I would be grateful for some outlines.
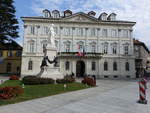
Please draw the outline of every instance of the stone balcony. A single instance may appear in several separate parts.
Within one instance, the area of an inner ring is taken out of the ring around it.
[[[57,56],[63,58],[67,58],[65,57],[72,58],[99,58],[97,59],[102,58],[103,54],[101,53],[99,53],[87,52],[83,55],[85,56],[78,56],[78,52],[58,52]]]

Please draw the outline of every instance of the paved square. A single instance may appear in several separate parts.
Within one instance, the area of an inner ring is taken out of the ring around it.
[[[150,105],[149,100],[147,105],[139,104],[135,102],[139,99],[138,84],[136,81],[115,80],[98,80],[98,87],[82,90],[63,94],[33,100],[10,105],[2,106],[0,108],[0,113],[51,113],[149,113],[150,111]],[[147,99],[150,100],[150,91],[148,89],[147,94]],[[148,84],[148,88],[149,88],[150,84]]]

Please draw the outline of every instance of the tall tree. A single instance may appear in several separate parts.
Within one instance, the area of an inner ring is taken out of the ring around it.
[[[18,36],[18,31],[17,31],[19,27],[18,26],[18,22],[16,18],[15,13],[16,11],[14,6],[13,5],[14,1],[12,0],[0,0],[0,42],[4,42],[6,40],[14,39],[20,36]]]

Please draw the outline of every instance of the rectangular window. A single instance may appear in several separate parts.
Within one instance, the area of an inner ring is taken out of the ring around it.
[[[111,33],[111,37],[116,37],[117,35],[117,34],[116,30],[112,30]]]
[[[92,62],[92,71],[95,71],[96,69],[96,62]]]
[[[7,63],[6,72],[11,72],[12,66],[12,64],[11,63]]]
[[[77,36],[83,36],[83,28],[77,28]]]
[[[128,46],[124,46],[124,54],[126,54],[127,55],[129,51],[129,47]]]
[[[67,28],[64,28],[64,34],[65,36],[69,36],[71,34],[71,30],[68,26]]]
[[[91,50],[92,48],[91,52],[95,53],[96,51],[96,46],[94,45],[92,45],[92,46]]]
[[[54,31],[57,36],[58,34],[58,27],[54,27]]]
[[[21,51],[17,51],[16,54],[17,57],[20,57],[21,55]]]
[[[129,33],[129,37],[132,38],[132,30],[130,30]]]
[[[122,37],[121,32],[123,31],[120,29],[118,29],[118,37]]]
[[[90,29],[86,28],[85,29],[85,36],[90,36],[88,34],[88,30]]]
[[[70,52],[70,44],[66,44],[66,52]]]
[[[103,37],[107,37],[108,33],[107,35],[107,29],[103,29],[102,31],[102,35]]]
[[[128,30],[123,30],[123,36],[124,38],[128,38]]]
[[[30,53],[33,53],[34,51],[34,43],[30,43]]]
[[[12,51],[8,51],[7,54],[8,57],[12,57]]]
[[[68,61],[66,61],[65,64],[65,69],[68,70],[69,70],[70,66],[70,62]]]
[[[129,62],[126,62],[125,65],[125,70],[128,71],[129,71]]]
[[[117,52],[117,51],[116,47],[113,47],[113,54],[116,54]]]
[[[29,61],[28,64],[28,70],[32,70],[33,68],[33,61]]]
[[[103,53],[106,54],[108,53],[108,46],[109,45],[105,44],[103,49]]]
[[[31,28],[30,27],[30,32],[33,36],[35,33],[35,26],[30,26]]]
[[[91,36],[94,37],[96,36],[96,30],[97,29],[93,28],[91,30]]]
[[[112,48],[112,52],[113,54],[117,54],[117,44],[113,44]]]
[[[49,28],[45,26],[44,27],[44,35],[48,35],[49,31]]]
[[[0,57],[4,56],[3,55],[3,51],[0,51]]]
[[[108,71],[108,63],[106,62],[104,62],[104,71]]]

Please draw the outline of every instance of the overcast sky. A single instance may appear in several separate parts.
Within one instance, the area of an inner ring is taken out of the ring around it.
[[[150,33],[150,0],[14,0],[15,2],[16,12],[17,10],[16,14],[20,24],[20,28],[19,33],[21,38],[16,40],[21,44],[22,44],[22,36],[23,38],[22,27],[23,23],[20,18],[22,16],[42,16],[42,10],[45,9],[52,10],[56,9],[62,12],[63,11],[67,9],[69,9],[73,11],[73,13],[75,13],[81,11],[86,13],[92,10],[96,12],[96,14],[97,18],[100,14],[100,13],[105,12],[109,14],[113,12],[117,14],[117,18],[118,20],[122,20],[135,21],[136,23],[136,25],[134,27],[134,38],[138,39],[141,41],[145,42],[148,47],[150,48],[150,37],[149,39]]]

